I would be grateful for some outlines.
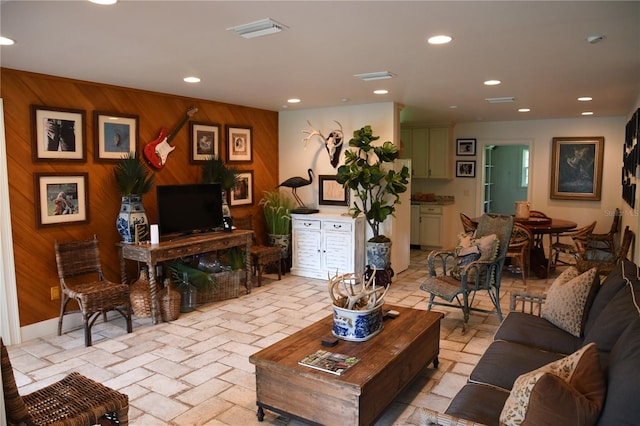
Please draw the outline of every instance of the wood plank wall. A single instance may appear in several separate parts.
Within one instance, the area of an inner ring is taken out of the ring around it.
[[[114,225],[120,206],[120,195],[113,179],[114,163],[99,163],[94,161],[94,134],[93,111],[139,115],[139,136],[138,153],[145,143],[156,139],[162,127],[172,130],[184,116],[190,106],[195,105],[199,108],[192,121],[221,124],[221,157],[226,158],[224,125],[250,125],[253,130],[253,163],[237,165],[241,171],[252,170],[254,178],[253,205],[232,207],[232,215],[254,214],[258,242],[265,243],[266,237],[263,214],[258,204],[263,191],[274,189],[278,183],[278,116],[277,112],[234,105],[68,79],[0,68],[0,91],[4,104],[10,200],[2,200],[3,206],[10,205],[16,268],[17,290],[21,326],[58,317],[60,302],[51,300],[51,287],[59,286],[53,246],[56,239],[61,241],[91,237],[95,232],[100,240],[101,256],[107,278],[114,281],[120,278],[118,255],[116,245],[121,239]],[[86,139],[87,159],[85,163],[55,162],[32,162],[31,104],[86,110]],[[62,225],[40,228],[36,227],[34,173],[46,173],[50,172],[89,173],[88,185],[90,222],[86,224]],[[187,123],[172,141],[176,148],[169,156],[166,166],[156,173],[156,184],[200,183],[200,166],[189,163],[189,126]],[[155,188],[142,199],[150,223],[157,223]]]

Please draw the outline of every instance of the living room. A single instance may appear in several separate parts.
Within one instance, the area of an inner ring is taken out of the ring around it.
[[[316,129],[331,129],[338,120],[348,134],[363,125],[370,124],[382,140],[398,141],[402,120],[402,106],[393,101],[371,102],[365,104],[278,111],[201,98],[196,94],[178,96],[137,87],[107,85],[74,79],[71,73],[61,76],[17,70],[3,63],[1,75],[6,147],[8,192],[3,195],[11,209],[10,232],[2,233],[3,259],[12,261],[3,270],[9,277],[15,269],[15,278],[3,280],[15,286],[9,293],[16,301],[15,308],[6,310],[12,318],[2,318],[4,336],[6,323],[13,325],[10,334],[16,343],[54,334],[60,301],[51,300],[51,288],[59,286],[53,256],[53,241],[83,237],[98,232],[102,247],[107,276],[120,276],[116,244],[120,241],[114,223],[119,207],[119,194],[111,180],[113,163],[97,161],[94,156],[93,140],[95,129],[91,114],[95,111],[135,114],[139,116],[139,146],[156,138],[161,127],[174,127],[195,102],[199,110],[193,121],[220,124],[223,133],[226,125],[247,125],[253,128],[253,163],[240,164],[240,170],[253,171],[254,181],[252,205],[233,207],[233,214],[261,214],[258,204],[263,191],[270,190],[290,176],[304,176],[310,166],[318,176],[335,174],[320,144],[312,142],[305,146],[302,130],[309,130],[308,120]],[[451,135],[452,144],[457,138],[476,138],[480,147],[506,141],[522,141],[531,146],[531,170],[532,182],[529,199],[533,208],[544,211],[552,216],[569,216],[580,224],[598,220],[597,232],[604,232],[609,222],[605,212],[619,207],[624,211],[623,225],[638,231],[636,210],[622,202],[620,178],[625,125],[640,104],[640,91],[635,91],[633,104],[625,105],[624,113],[612,116],[580,117],[573,118],[559,117],[530,120],[456,122]],[[549,200],[551,139],[559,136],[601,136],[605,139],[603,187],[601,201]],[[81,163],[34,161],[32,149],[31,105],[45,105],[86,111],[86,161]],[[88,173],[90,208],[90,223],[68,226],[41,227],[37,224],[34,173],[61,173]],[[455,195],[456,210],[473,215],[481,214],[479,198],[481,183],[478,179],[459,179],[413,182],[412,191]],[[156,174],[157,184],[198,182],[200,169],[189,161],[188,132],[185,127],[175,138],[176,149],[169,158],[167,167]],[[299,190],[299,194],[306,204],[318,205],[318,188],[315,184]],[[151,222],[156,220],[154,195],[143,199]],[[256,230],[259,241],[264,242],[264,222],[259,219]],[[323,210],[341,213],[345,208],[326,206]],[[6,247],[11,247],[12,256],[7,256]]]

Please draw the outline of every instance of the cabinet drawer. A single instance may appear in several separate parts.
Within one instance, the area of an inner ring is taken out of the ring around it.
[[[352,230],[352,223],[340,222],[326,221],[322,223],[322,229],[328,231],[334,231],[351,232]]]
[[[442,206],[421,205],[420,209],[420,213],[423,214],[433,214],[442,215]]]
[[[292,225],[296,228],[301,229],[309,229],[320,230],[321,228],[321,221],[315,220],[294,220]]]

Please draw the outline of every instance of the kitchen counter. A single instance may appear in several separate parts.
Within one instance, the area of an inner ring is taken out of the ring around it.
[[[436,196],[433,201],[428,201],[417,199],[412,196],[411,199],[411,204],[416,205],[450,205],[455,203],[455,196]]]

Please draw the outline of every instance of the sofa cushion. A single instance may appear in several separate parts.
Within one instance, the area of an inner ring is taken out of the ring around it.
[[[632,262],[625,259],[617,264],[613,270],[606,277],[593,301],[588,313],[584,329],[585,336],[593,326],[602,312],[608,305],[611,300],[626,283],[622,276],[622,272],[624,268],[626,274],[633,277],[632,280],[635,284],[639,281],[636,275],[637,266]]]
[[[636,301],[640,301],[640,283],[636,275],[637,271],[635,265],[625,263],[624,272],[625,275],[633,285],[633,295],[631,286],[624,284],[597,317],[595,321],[591,322],[585,330],[584,344],[591,342],[595,342],[601,354],[601,361],[604,366],[609,353],[612,349],[623,332],[638,316]],[[606,286],[614,283],[606,283],[605,281],[599,293],[606,291]],[[621,277],[620,281],[625,281]]]
[[[494,341],[489,346],[471,373],[469,381],[481,384],[486,384],[498,387],[508,391],[512,388],[514,382],[520,375],[562,358],[565,355],[541,350],[536,348],[521,344],[503,341]]]
[[[508,391],[485,385],[472,383],[468,383],[455,395],[445,413],[449,415],[461,418],[468,419],[491,426],[498,426],[500,413],[509,394]]]
[[[597,424],[605,426],[616,426],[624,424],[629,424],[640,419],[640,382],[637,371],[640,364],[640,319],[636,318],[625,330],[617,341],[610,354],[608,365],[608,378],[607,395],[602,413]]]
[[[595,280],[598,276],[596,268],[593,268],[581,274],[575,267],[571,266],[561,273],[552,284],[549,289],[547,295],[546,300],[542,308],[541,316],[549,321],[553,324],[577,337],[581,337],[582,331],[583,315],[588,296]]]
[[[569,333],[557,327],[545,319],[536,315],[520,312],[510,312],[499,327],[494,336],[494,340],[503,340],[534,347],[547,351],[568,355],[581,348],[583,339],[576,337]]]
[[[533,425],[548,424],[561,425],[570,424],[591,425],[595,424],[603,405],[606,390],[604,375],[600,367],[599,356],[595,344],[592,343],[572,354],[521,376],[516,380],[500,416],[501,424],[511,426],[529,424]]]

